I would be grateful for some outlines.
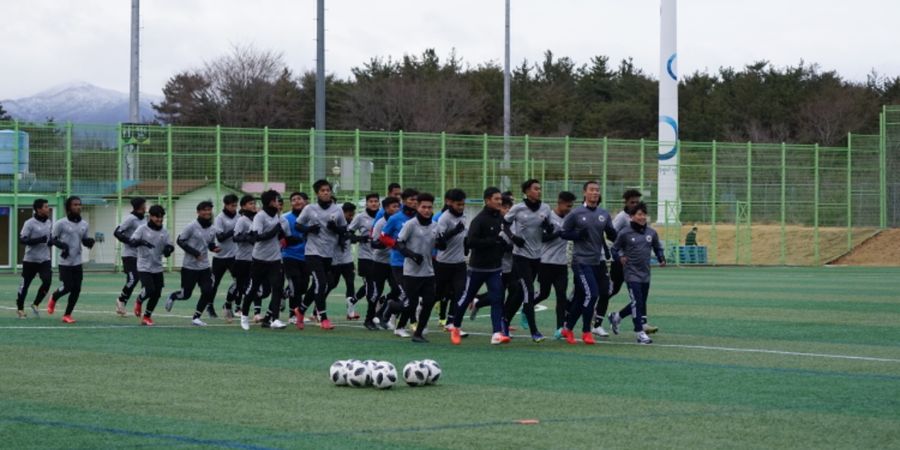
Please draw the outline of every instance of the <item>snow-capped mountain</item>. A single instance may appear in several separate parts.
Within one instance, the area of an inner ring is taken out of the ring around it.
[[[29,97],[5,100],[0,100],[3,107],[13,118],[23,121],[43,122],[50,116],[58,123],[67,122],[86,124],[111,124],[128,121],[128,111],[129,99],[127,93],[103,88],[84,82],[75,82],[56,86]],[[142,121],[152,121],[155,114],[150,102],[158,103],[162,98],[141,93],[140,113]]]

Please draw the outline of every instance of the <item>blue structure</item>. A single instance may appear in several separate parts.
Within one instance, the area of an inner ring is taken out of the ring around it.
[[[15,130],[0,130],[0,175],[12,175],[16,173],[27,173],[29,162],[29,138],[26,132],[19,131],[17,136]],[[16,148],[18,148],[18,169],[14,170]]]

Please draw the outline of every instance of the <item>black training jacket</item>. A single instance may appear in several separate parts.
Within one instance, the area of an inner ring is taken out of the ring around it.
[[[500,270],[501,262],[505,251],[506,243],[500,236],[502,224],[502,217],[500,211],[485,207],[470,223],[465,245],[472,251],[469,258],[469,268],[477,271]]]

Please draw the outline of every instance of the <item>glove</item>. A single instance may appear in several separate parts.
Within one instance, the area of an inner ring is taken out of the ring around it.
[[[524,247],[525,243],[526,243],[525,239],[519,236],[515,235],[511,235],[510,238],[513,243],[517,246],[520,247]]]
[[[62,250],[62,253],[61,251],[60,255],[62,259],[67,259],[69,256],[69,251],[67,247],[66,249]]]
[[[216,249],[216,245],[215,242],[209,242],[207,246],[208,250],[212,251]]]
[[[290,236],[285,236],[284,239],[287,245],[291,246],[297,245],[303,242],[301,238],[297,236],[292,235]]]
[[[449,239],[464,231],[465,231],[465,226],[462,222],[458,222],[456,226],[453,228],[444,233],[445,239]]]
[[[424,261],[424,257],[420,254],[416,253],[411,253],[410,257],[417,265],[421,265]]]
[[[82,244],[88,248],[92,248],[93,247],[95,243],[95,239],[88,237],[82,239]]]
[[[64,242],[57,240],[53,240],[53,245],[54,245],[64,251],[68,251],[69,249],[69,245]],[[68,253],[65,254],[68,255]],[[64,258],[66,257],[65,255]]]
[[[336,233],[338,229],[338,227],[335,221],[333,220],[329,220],[327,223],[327,229],[331,231]]]
[[[174,251],[175,250],[174,246],[168,244],[164,246],[162,253],[164,257],[169,257]]]
[[[137,246],[142,246],[152,249],[156,247],[151,243],[145,240],[139,240],[137,244],[139,245]]]
[[[544,218],[544,219],[541,225],[542,229],[545,233],[549,234],[553,233],[554,229],[553,225],[550,220],[549,218]]]
[[[438,236],[435,241],[434,247],[438,250],[443,251],[447,249],[448,245],[447,241],[445,237],[446,236]]]
[[[305,232],[309,234],[317,234],[320,232],[321,226],[318,224],[307,226]]]

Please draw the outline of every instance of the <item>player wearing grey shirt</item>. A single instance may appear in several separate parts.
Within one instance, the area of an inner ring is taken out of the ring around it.
[[[583,320],[582,327],[583,331],[582,339],[586,345],[596,343],[592,335],[591,320],[595,313],[601,317],[605,317],[609,296],[609,281],[605,261],[606,244],[605,237],[615,241],[616,233],[612,226],[611,218],[606,210],[600,207],[600,190],[598,182],[590,181],[584,184],[584,204],[576,208],[564,219],[562,235],[565,239],[574,241],[572,266],[575,279],[575,294],[571,303],[566,325],[561,332],[569,344],[576,344],[572,329],[580,316]],[[598,325],[593,329],[594,334],[602,336],[609,335]]]
[[[19,242],[26,247],[23,259],[23,264],[22,280],[17,293],[16,305],[18,318],[25,319],[24,303],[29,287],[35,276],[39,276],[41,283],[31,307],[31,311],[35,317],[39,317],[38,307],[50,289],[52,278],[51,260],[52,230],[52,223],[50,219],[50,208],[47,199],[36,199],[33,203],[33,216],[24,223],[19,235]]]
[[[538,329],[534,315],[534,281],[540,269],[540,261],[543,239],[543,229],[549,227],[550,207],[541,201],[542,187],[537,179],[530,179],[522,183],[521,189],[525,197],[522,202],[515,205],[503,216],[507,225],[508,235],[513,243],[512,280],[513,287],[504,307],[505,320],[509,323],[521,307],[524,318],[522,327],[531,331],[533,342],[540,342],[545,339]]]
[[[149,210],[149,217],[147,223],[137,228],[128,241],[127,245],[136,250],[137,258],[136,264],[142,287],[142,293],[143,301],[135,308],[135,312],[141,319],[141,324],[147,326],[153,326],[152,314],[161,296],[164,280],[162,258],[168,258],[175,251],[167,230],[162,227],[165,211],[161,205],[152,205]],[[139,306],[146,304],[142,312]]]
[[[235,258],[239,246],[234,239],[234,229],[239,218],[237,214],[238,198],[235,194],[226,194],[223,199],[223,210],[214,218],[213,227],[216,239],[221,250],[212,259],[213,290],[217,293],[226,272],[230,273],[233,281],[232,286],[235,286],[236,277],[234,268]],[[223,308],[223,313],[228,323],[233,319],[232,304],[236,299],[236,290],[230,288],[226,294],[226,299]],[[217,317],[214,303],[215,297],[207,306],[207,312],[211,318]]]
[[[253,260],[251,267],[251,281],[244,295],[242,310],[241,325],[246,331],[249,327],[248,316],[250,303],[256,300],[259,296],[261,289],[268,289],[271,294],[267,312],[261,322],[262,328],[282,329],[287,326],[279,319],[284,289],[284,271],[282,262],[281,243],[282,238],[290,245],[294,244],[300,239],[291,235],[287,219],[280,214],[284,203],[279,193],[273,190],[268,190],[261,195],[263,210],[255,215],[251,231],[256,237],[252,254]]]
[[[568,303],[567,291],[568,287],[568,250],[570,243],[560,236],[564,219],[571,210],[576,196],[570,192],[564,191],[558,194],[556,207],[551,213],[549,220],[550,226],[545,226],[543,230],[543,247],[541,257],[541,267],[538,279],[540,290],[535,301],[536,305],[550,296],[551,289],[556,291],[556,337],[561,339],[561,330],[564,324]]]
[[[371,288],[367,290],[366,295],[368,306],[364,324],[368,330],[377,330],[374,320],[377,314],[380,319],[379,324],[383,329],[388,329],[388,324],[384,314],[388,300],[384,294],[385,282],[394,288],[394,293],[398,290],[393,284],[393,279],[391,275],[390,256],[390,249],[378,239],[389,218],[399,210],[399,200],[395,197],[387,197],[381,201],[383,216],[374,221],[370,236],[372,240],[367,244],[360,244],[371,246],[373,253],[373,261],[369,274],[371,281]],[[382,306],[377,307],[380,301]]]
[[[379,205],[379,196],[375,193],[371,193],[366,196],[366,205],[363,213],[355,216],[348,227],[350,242],[357,243],[357,270],[359,275],[363,280],[363,285],[352,297],[352,304],[348,304],[348,312],[347,316],[353,320],[358,319],[359,315],[355,309],[358,300],[364,298],[368,299],[368,292],[374,289],[373,285],[374,281],[371,274],[374,261],[374,250],[371,246],[371,233]],[[375,324],[371,324],[373,330]]]
[[[404,256],[403,277],[405,299],[395,333],[402,337],[406,337],[404,329],[411,316],[415,314],[420,298],[422,303],[414,334],[412,338],[413,342],[424,343],[428,342],[424,337],[424,330],[430,317],[435,301],[435,279],[432,264],[432,253],[435,244],[437,224],[432,221],[434,197],[428,193],[418,193],[417,200],[416,217],[404,223],[399,233],[394,248]]]
[[[338,246],[338,239],[347,233],[347,224],[342,209],[336,205],[332,195],[331,184],[326,180],[317,180],[313,186],[317,197],[317,201],[306,206],[297,220],[297,229],[306,234],[307,240],[305,251],[307,265],[312,275],[312,288],[315,294],[314,299],[317,311],[321,320],[320,327],[324,329],[334,329],[327,315],[327,297],[332,261]],[[300,307],[298,321],[302,320],[310,304],[303,302]]]
[[[439,320],[442,327],[453,318],[448,316],[449,305],[460,298],[464,294],[467,267],[466,258],[465,238],[468,219],[465,214],[465,207],[466,193],[460,189],[451,189],[444,195],[444,208],[437,222],[437,235],[435,246],[438,250],[434,263],[436,294],[439,304]]]
[[[213,204],[209,201],[203,201],[196,206],[197,220],[190,222],[179,235],[176,241],[177,245],[185,252],[181,272],[181,289],[170,294],[167,299],[165,306],[166,311],[171,311],[175,301],[186,300],[190,298],[195,287],[199,285],[200,294],[191,323],[196,326],[203,326],[207,325],[200,318],[207,305],[215,295],[213,288],[213,279],[210,269],[208,252],[218,253],[219,249],[215,242],[215,235],[212,226],[212,214]]]
[[[630,226],[631,216],[629,213],[641,200],[642,195],[640,191],[635,189],[628,189],[623,194],[623,210],[618,213],[613,220],[613,226],[617,233],[618,233]],[[624,274],[622,265],[616,258],[612,258],[610,266],[610,299],[620,291],[624,281]],[[630,305],[626,304],[619,313],[626,314],[630,309]],[[595,327],[597,325],[595,318]]]
[[[82,205],[79,197],[73,196],[66,199],[65,204],[66,218],[57,221],[53,226],[52,239],[55,246],[61,249],[60,258],[58,262],[61,285],[51,296],[48,303],[47,312],[52,315],[55,310],[56,302],[63,296],[69,296],[63,320],[64,323],[75,323],[71,316],[80,295],[83,277],[82,258],[82,246],[92,248],[94,244],[94,239],[88,236],[88,223],[82,219],[81,214]]]
[[[619,234],[611,250],[614,258],[619,259],[623,267],[630,300],[628,311],[610,314],[609,319],[614,332],[618,334],[618,326],[623,317],[632,316],[637,343],[648,344],[652,342],[646,332],[647,322],[647,299],[650,287],[650,268],[651,252],[655,254],[661,266],[665,266],[666,262],[664,252],[656,231],[647,225],[647,205],[641,202],[631,209],[633,217],[629,225]]]
[[[116,301],[116,313],[123,318],[126,313],[125,307],[138,281],[137,254],[136,249],[128,245],[130,238],[139,227],[147,223],[146,214],[146,200],[140,196],[131,199],[132,210],[115,229],[113,235],[122,243],[121,250],[122,267],[126,277],[125,283]],[[136,300],[135,311],[138,316],[143,298],[139,295]]]
[[[233,267],[233,275],[236,279],[229,288],[229,292],[234,292],[233,305],[226,305],[226,308],[236,309],[241,315],[241,325],[244,326],[244,316],[242,312],[243,299],[250,282],[252,266],[252,253],[255,241],[255,237],[252,232],[252,224],[256,214],[256,199],[251,195],[245,195],[240,200],[240,216],[235,225],[233,239],[236,245],[235,261]],[[254,304],[254,313],[256,322],[260,319],[259,315],[261,311],[261,300],[257,300]],[[246,320],[249,329],[249,316]]]

